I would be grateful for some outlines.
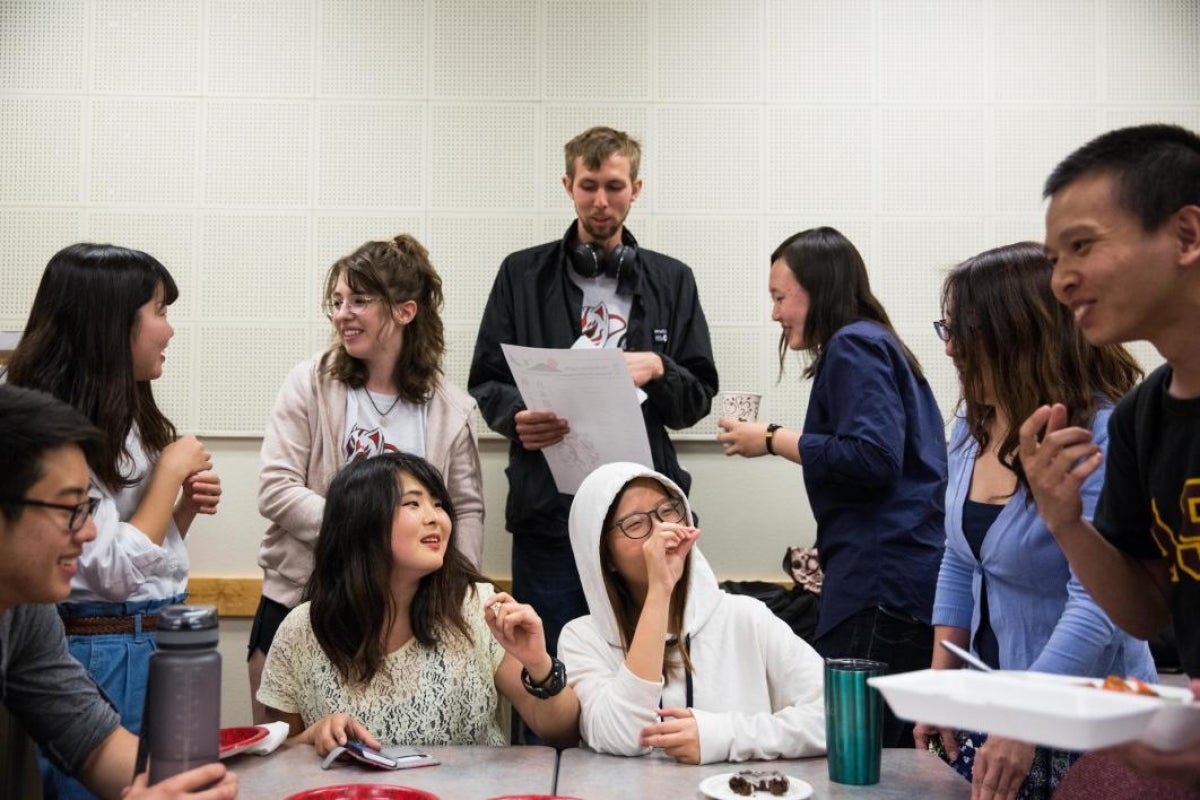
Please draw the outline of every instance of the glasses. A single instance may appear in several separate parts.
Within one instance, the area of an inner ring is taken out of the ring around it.
[[[941,341],[945,342],[949,342],[954,335],[954,331],[952,327],[946,323],[945,319],[940,319],[932,323],[934,327],[936,334]]]
[[[358,315],[362,313],[372,304],[379,301],[379,297],[355,295],[346,300],[339,297],[326,299],[321,306],[325,315],[331,319],[345,307],[353,315]]]
[[[69,512],[67,527],[69,532],[76,533],[83,527],[89,517],[94,513],[100,502],[99,498],[89,497],[87,500],[76,505],[61,504],[23,498],[0,500],[0,504],[22,506],[42,507]]]
[[[652,517],[656,517],[662,523],[677,523],[683,521],[683,503],[678,499],[672,499],[664,502],[651,511],[644,511],[634,512],[614,522],[613,526],[628,538],[635,540],[643,539],[651,533],[653,526]]]

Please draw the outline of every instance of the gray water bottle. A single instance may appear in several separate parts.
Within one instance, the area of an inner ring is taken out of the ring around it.
[[[216,649],[219,634],[217,609],[210,605],[174,605],[159,611],[157,625],[158,651],[151,655],[141,745],[149,759],[149,783],[153,784],[177,774],[219,760],[221,685],[221,658]]]

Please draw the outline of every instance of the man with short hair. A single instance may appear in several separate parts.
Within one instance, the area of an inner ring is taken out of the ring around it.
[[[510,439],[506,527],[513,535],[512,562],[514,596],[532,605],[543,619],[549,650],[555,653],[559,633],[566,622],[588,612],[566,531],[571,496],[558,493],[542,450],[561,441],[569,433],[569,421],[546,409],[526,409],[502,352],[501,343],[535,347],[570,348],[583,334],[597,347],[622,349],[633,383],[648,395],[641,408],[655,468],[688,491],[692,478],[680,465],[666,430],[690,427],[706,416],[719,385],[707,325],[691,270],[684,263],[641,247],[623,224],[641,189],[639,143],[628,134],[606,127],[594,127],[571,139],[564,148],[566,174],[561,180],[577,216],[561,239],[508,255],[501,266],[482,316],[468,386],[489,426]]]
[[[67,599],[82,547],[96,537],[91,515],[97,502],[89,497],[89,463],[97,456],[102,434],[80,412],[45,393],[0,384],[0,700],[9,713],[36,742],[51,761],[101,797],[139,799],[187,797],[197,800],[224,800],[237,796],[237,780],[220,764],[205,765],[147,788],[145,773],[123,794],[134,773],[138,738],[120,726],[119,715],[100,692],[91,676],[68,653],[63,627],[54,603]],[[22,783],[27,753],[23,740],[10,737],[0,755],[0,788],[5,796],[29,797],[37,789]]]
[[[1200,135],[1173,125],[1147,125],[1111,131],[1082,146],[1058,165],[1047,180],[1046,247],[1055,265],[1052,287],[1090,343],[1100,345],[1147,339],[1167,362],[1120,401],[1110,420],[1105,482],[1092,524],[1082,516],[1079,489],[1104,457],[1086,429],[1066,427],[1067,411],[1061,404],[1039,408],[1022,426],[1020,456],[1039,510],[1084,586],[1118,625],[1138,637],[1151,638],[1172,620],[1193,692],[1200,699],[1200,467]],[[1124,749],[1124,757],[1139,768],[1200,785],[1200,746],[1169,755],[1137,744]]]

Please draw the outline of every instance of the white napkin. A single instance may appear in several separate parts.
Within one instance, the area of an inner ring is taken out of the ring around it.
[[[243,752],[261,755],[267,755],[282,745],[287,738],[291,728],[287,722],[280,721],[256,726],[268,730],[268,735],[264,739],[251,745]]]

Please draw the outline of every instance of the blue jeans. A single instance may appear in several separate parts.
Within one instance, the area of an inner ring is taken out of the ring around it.
[[[877,660],[888,664],[887,674],[891,674],[926,669],[930,667],[933,647],[933,633],[931,625],[877,605],[855,613],[814,641],[813,646],[824,658],[857,658]],[[913,724],[900,721],[885,703],[882,742],[884,747],[914,747]]]
[[[568,621],[589,613],[586,600],[574,560],[569,538],[546,538],[514,533],[512,545],[513,596],[520,602],[530,604],[542,619],[548,652],[556,656],[559,634]]]
[[[120,715],[122,726],[137,735],[141,731],[151,655],[158,649],[154,631],[140,631],[127,634],[73,635],[67,637],[69,653],[82,664]],[[91,602],[59,604],[59,614],[65,619],[82,617],[151,615],[168,605],[183,601],[185,594],[165,600],[121,603]],[[43,781],[43,793],[46,800],[65,799],[91,800],[94,796],[74,779],[56,769],[39,753],[38,759]]]

